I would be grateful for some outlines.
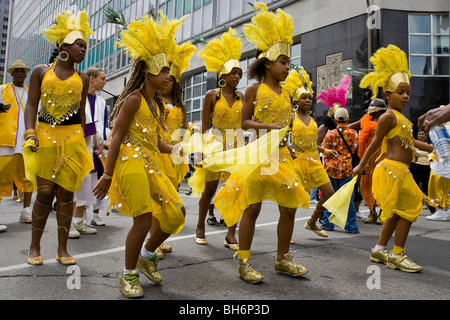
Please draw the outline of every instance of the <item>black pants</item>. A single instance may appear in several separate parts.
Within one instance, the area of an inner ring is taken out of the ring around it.
[[[411,163],[410,168],[410,170],[416,183],[425,195],[428,195],[428,188],[430,173],[430,166],[428,165],[424,165],[413,163]],[[430,212],[435,212],[436,210],[434,207],[428,206]]]

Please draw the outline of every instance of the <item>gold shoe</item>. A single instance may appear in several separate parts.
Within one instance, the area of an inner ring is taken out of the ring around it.
[[[308,223],[309,222],[306,222],[304,228],[305,226],[305,229],[309,230],[322,237],[328,237],[328,234],[323,230],[318,230],[312,229]]]
[[[224,246],[225,247],[227,247],[232,250],[235,251],[239,250],[239,245],[236,243],[230,243],[227,238],[228,237],[225,237]]]
[[[56,259],[56,260],[60,262],[61,264],[66,265],[71,265],[76,264],[76,260],[75,258],[70,256],[68,257],[59,257],[57,254]]]
[[[368,224],[375,223],[376,223],[377,219],[377,216],[373,214],[369,214],[369,215],[364,221],[364,223]]]
[[[376,251],[372,249],[372,254],[371,252],[370,260],[371,262],[382,263],[386,264],[388,260],[389,252],[390,251],[386,249],[378,250]]]
[[[32,258],[28,257],[27,259],[27,263],[31,265],[41,265],[43,264],[43,260],[42,256],[40,256]]]
[[[137,264],[137,268],[149,279],[154,283],[159,285],[162,281],[162,276],[157,272],[158,257],[156,253],[154,253],[152,257],[146,258],[145,258],[140,255],[139,255]]]
[[[401,271],[408,272],[418,272],[422,270],[422,267],[415,263],[408,257],[404,254],[403,254],[399,256],[388,256],[387,263],[387,267],[393,269],[400,269]]]
[[[246,282],[254,284],[260,282],[264,277],[264,275],[259,272],[252,266],[251,261],[250,259],[239,259],[239,265],[238,270],[240,277],[244,279]]]
[[[308,271],[305,267],[298,264],[293,261],[293,257],[291,253],[287,253],[282,260],[278,262],[275,257],[275,264],[274,262],[275,271],[278,273],[282,273],[290,275],[294,277],[302,276],[303,275],[307,273]]]
[[[196,235],[196,243],[200,245],[207,245],[207,241],[205,237],[197,237]]]
[[[164,254],[161,248],[161,246],[159,246],[155,251],[156,255],[157,253],[158,259],[159,260],[160,260],[164,259]]]
[[[164,243],[163,243],[158,247],[163,251],[161,252],[167,253],[171,253],[172,251],[172,247],[168,245],[167,245]]]
[[[121,292],[125,297],[130,298],[140,298],[144,296],[144,292],[139,282],[139,275],[136,269],[120,276],[119,288]]]

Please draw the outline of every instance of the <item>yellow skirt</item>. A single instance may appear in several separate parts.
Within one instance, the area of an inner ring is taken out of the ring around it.
[[[239,171],[232,172],[230,176],[224,185],[218,192],[215,198],[214,203],[217,209],[228,225],[235,225],[240,219],[245,209],[251,205],[265,201],[271,201],[275,202],[280,206],[290,208],[309,208],[310,196],[304,189],[295,172],[292,158],[287,147],[283,147],[279,149],[279,153],[270,156],[267,163],[259,165],[248,177],[244,178],[239,176]]]
[[[18,190],[22,193],[25,192],[33,192],[34,188],[33,184],[28,180],[26,179],[23,155],[18,153],[10,156],[0,156],[0,188],[1,196],[8,197],[12,195],[13,189],[13,180]]]
[[[395,214],[409,221],[414,222],[422,211],[423,200],[428,198],[420,189],[415,182],[412,175],[409,170],[409,168],[406,164],[393,160],[385,159],[377,165],[373,173],[372,190],[374,197],[382,211],[380,218],[384,221],[390,218]]]
[[[71,192],[76,193],[81,188],[82,180],[85,177],[94,169],[93,159],[88,150],[85,142],[83,130],[79,124],[71,125],[60,125],[54,126],[43,123],[39,123],[36,128],[39,144],[39,148],[36,153],[32,152],[30,147],[33,143],[29,140],[24,142],[23,147],[23,154],[27,179],[37,186],[36,179],[37,176],[53,182],[65,189]]]
[[[175,187],[171,181],[165,174],[163,170],[163,164],[159,155],[155,152],[145,150],[145,155],[137,155],[135,150],[136,146],[127,146],[122,144],[120,150],[118,158],[115,164],[112,182],[109,192],[110,208],[117,205],[120,213],[124,215],[134,217],[151,212],[153,216],[159,220],[162,231],[169,234],[176,234],[183,228],[185,220],[182,210],[183,204],[179,196]]]
[[[432,204],[430,199],[429,202],[430,205],[438,205],[439,207],[446,208],[450,207],[450,194],[449,196],[450,188],[450,178],[441,177],[433,173],[431,169],[428,187],[428,197],[433,200]]]
[[[299,153],[295,159],[293,160],[295,172],[296,172],[298,176],[300,181],[303,185],[306,192],[310,191],[330,182],[328,175],[320,160],[311,158]]]

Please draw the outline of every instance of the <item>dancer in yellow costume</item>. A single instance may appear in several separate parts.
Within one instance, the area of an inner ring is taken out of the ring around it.
[[[322,152],[325,156],[336,158],[338,155],[337,151],[323,148],[317,145],[318,127],[313,118],[309,116],[308,112],[311,106],[313,94],[312,85],[309,76],[302,67],[300,71],[292,70],[286,80],[284,86],[291,94],[295,111],[292,115],[292,129],[291,140],[292,138],[291,150],[297,156],[294,160],[294,167],[302,184],[307,192],[318,187],[323,195],[317,204],[316,208],[310,218],[305,224],[305,228],[322,237],[327,237],[328,235],[325,231],[316,226],[316,222],[322,215],[325,209],[322,205],[326,200],[334,194],[334,190],[327,173],[323,166],[319,157],[319,152]]]
[[[220,39],[214,39],[201,50],[198,55],[203,58],[206,67],[209,72],[218,72],[219,88],[208,91],[205,96],[202,114],[202,133],[207,132],[223,145],[223,150],[228,150],[244,144],[243,135],[241,128],[241,114],[243,94],[236,89],[242,76],[242,71],[239,61],[241,54],[241,43],[240,38],[234,29],[230,28]],[[189,179],[189,183],[192,188],[194,195],[201,193],[201,197],[199,201],[199,215],[196,232],[196,244],[206,245],[207,241],[205,237],[205,224],[206,216],[220,180],[226,181],[229,176],[228,172],[213,171],[203,168],[195,172],[193,177]],[[235,237],[236,222],[228,225],[228,232],[224,241],[224,246],[234,250],[238,249],[237,241]]]
[[[195,46],[188,42],[178,45],[173,38],[173,48],[168,54],[168,59],[170,66],[170,78],[168,87],[160,90],[165,107],[165,117],[163,123],[167,129],[161,132],[161,140],[166,143],[171,145],[175,145],[181,141],[186,129],[186,107],[182,99],[182,90],[179,81],[182,74],[189,66],[189,62],[196,50]],[[176,164],[172,159],[171,154],[165,153],[159,153],[162,160],[163,170],[177,190],[189,170],[189,166],[186,159],[176,159]],[[164,253],[172,252],[172,247],[163,243],[156,249],[159,259],[164,258]],[[169,28],[171,23],[161,13],[162,24]],[[151,228],[155,228],[157,224],[153,223]],[[180,19],[178,23],[182,22]]]
[[[86,12],[80,11],[76,17],[70,12],[66,11],[56,15],[56,23],[44,31],[44,35],[49,42],[57,44],[50,66],[39,66],[34,69],[31,76],[29,94],[25,114],[25,125],[24,160],[27,177],[37,188],[37,193],[32,212],[32,238],[27,262],[34,265],[43,263],[43,259],[40,253],[40,242],[55,194],[57,199],[58,247],[56,259],[65,264],[74,264],[75,260],[67,251],[67,240],[73,213],[73,195],[80,189],[82,180],[93,168],[92,158],[87,149],[83,133],[85,122],[85,104],[89,81],[88,77],[83,73],[79,74],[74,68],[74,64],[82,62],[86,54],[88,35],[92,34],[88,22],[89,17]],[[56,54],[58,59],[53,60]]]
[[[168,58],[170,65],[170,79],[168,87],[161,91],[162,97],[165,105],[166,115],[164,123],[167,129],[162,133],[161,140],[166,143],[174,145],[182,140],[184,130],[179,129],[183,129],[187,130],[186,123],[186,107],[182,99],[182,89],[179,80],[184,71],[189,67],[189,62],[196,50],[195,46],[189,42],[184,43],[180,45],[176,44],[175,39],[173,39],[174,43],[174,49],[168,53]],[[189,170],[188,162],[184,161],[173,162],[170,154],[160,154],[163,159],[165,172],[177,189],[179,184],[184,178]],[[161,16],[163,23],[170,24],[162,14]]]
[[[104,174],[94,189],[94,195],[101,199],[109,193],[111,207],[117,205],[120,213],[133,217],[133,224],[127,236],[125,247],[125,269],[120,278],[119,289],[125,297],[142,297],[144,293],[139,281],[139,275],[136,267],[148,278],[155,283],[161,283],[162,279],[157,270],[158,259],[155,250],[172,234],[178,233],[184,226],[184,207],[176,189],[164,172],[160,153],[176,152],[173,146],[163,142],[159,137],[164,127],[163,121],[165,107],[159,91],[166,89],[170,81],[168,55],[173,48],[173,41],[177,28],[180,24],[178,20],[173,21],[173,27],[161,29],[161,25],[151,18],[145,16],[128,25],[120,34],[119,46],[124,48],[134,61],[129,80],[119,97],[112,113],[113,127]],[[149,240],[144,244],[145,237],[151,228],[152,232]],[[156,223],[158,227],[152,228],[152,223]]]
[[[385,159],[377,165],[373,173],[373,184],[372,189],[374,196],[382,211],[381,218],[384,223],[376,246],[372,250],[370,260],[374,262],[381,262],[393,269],[399,269],[406,272],[417,272],[423,269],[404,254],[407,236],[412,224],[422,211],[423,200],[427,198],[416,184],[409,170],[409,166],[415,154],[416,147],[425,151],[432,152],[432,147],[425,143],[413,139],[411,122],[400,112],[407,106],[410,96],[410,76],[406,54],[396,46],[390,44],[388,47],[379,49],[371,58],[375,71],[370,73],[363,78],[360,84],[362,88],[371,87],[373,91],[373,98],[377,96],[378,88],[382,87],[387,100],[388,110],[379,118],[374,139],[367,149],[359,165],[353,169],[353,176],[361,175],[369,161],[381,145],[381,153],[387,152]],[[395,231],[394,249],[390,253],[386,248],[388,242]]]
[[[0,103],[7,105],[11,105],[11,109],[6,113],[0,115],[0,135],[2,138],[0,144],[0,200],[5,196],[10,197],[13,191],[13,184],[15,184],[20,193],[23,194],[23,208],[20,213],[19,223],[31,223],[31,211],[30,207],[32,195],[34,187],[30,181],[26,179],[23,155],[22,145],[24,141],[25,124],[24,117],[25,108],[28,96],[28,88],[24,86],[24,82],[30,70],[21,60],[15,60],[7,71],[11,75],[13,79],[12,83],[4,84],[0,86]]]
[[[277,229],[278,239],[277,252],[274,263],[276,272],[285,273],[294,276],[300,276],[307,272],[306,268],[294,262],[289,250],[290,242],[294,226],[296,208],[301,207],[308,208],[310,199],[299,181],[295,172],[292,158],[286,143],[286,137],[265,164],[261,164],[244,179],[238,169],[232,172],[225,185],[220,189],[215,198],[214,203],[228,225],[234,225],[242,217],[239,230],[239,274],[246,281],[250,283],[256,283],[262,280],[265,276],[252,266],[250,249],[252,242],[257,218],[260,212],[262,202],[268,200],[276,202],[279,206],[280,216]],[[242,109],[241,125],[243,130],[254,129],[258,134],[262,134],[264,130],[279,130],[290,126],[292,109],[289,92],[279,84],[285,80],[289,73],[290,63],[290,47],[292,43],[293,26],[292,17],[278,8],[276,13],[270,12],[264,3],[256,3],[254,8],[258,12],[252,19],[253,23],[244,25],[244,32],[248,40],[256,44],[257,52],[257,59],[249,68],[249,78],[255,78],[259,82],[249,86],[246,91]]]

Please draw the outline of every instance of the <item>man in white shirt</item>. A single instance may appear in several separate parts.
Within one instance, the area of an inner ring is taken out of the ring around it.
[[[93,206],[93,216],[90,223],[97,226],[103,226],[104,222],[100,218],[98,214],[100,209],[107,209],[108,200],[99,200],[93,196],[92,191],[98,180],[98,176],[103,174],[102,154],[107,138],[106,128],[108,115],[107,114],[106,101],[95,93],[101,91],[106,83],[106,75],[101,69],[95,68],[90,68],[85,72],[89,76],[90,82],[86,102],[85,112],[86,116],[86,123],[84,132],[86,144],[89,151],[93,158],[95,168],[88,176],[83,179],[81,188],[75,195],[76,204],[71,228],[69,234],[69,238],[77,238],[82,234],[95,234],[97,230],[87,225],[84,220],[84,214],[87,207]]]
[[[26,179],[24,166],[22,144],[24,140],[25,125],[24,120],[24,113],[28,95],[28,88],[23,86],[29,70],[21,60],[15,60],[7,71],[13,76],[13,82],[0,86],[0,103],[7,105],[11,105],[10,109],[5,113],[0,113],[0,151],[0,186],[1,190],[0,201],[2,196],[11,196],[14,182],[19,191],[24,194],[23,208],[20,215],[19,221],[22,223],[31,223],[31,211],[30,206],[32,194],[34,187],[32,183]]]

